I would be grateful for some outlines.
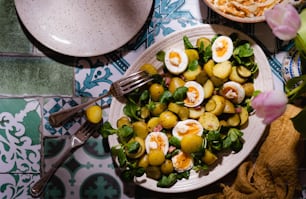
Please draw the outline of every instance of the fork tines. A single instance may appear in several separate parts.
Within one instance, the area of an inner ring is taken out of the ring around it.
[[[120,81],[119,85],[124,93],[125,94],[130,92],[144,85],[153,80],[153,78],[149,76],[146,72],[142,71],[139,71],[121,80]]]
[[[91,135],[95,133],[96,130],[97,132],[97,126],[98,126],[97,124],[93,124],[87,121],[79,128],[79,129],[75,134],[74,136],[78,139],[79,139],[80,144],[83,144]]]

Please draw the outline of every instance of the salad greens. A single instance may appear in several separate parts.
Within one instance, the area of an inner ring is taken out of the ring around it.
[[[132,125],[124,125],[116,129],[107,121],[102,125],[101,132],[102,137],[106,138],[110,135],[115,134],[118,138],[119,144],[111,148],[112,156],[117,158],[119,167],[123,169],[121,176],[124,181],[133,181],[134,177],[138,177],[146,174],[147,176],[157,180],[157,186],[165,188],[173,186],[179,180],[184,178],[188,179],[190,175],[190,170],[179,172],[174,171],[169,174],[163,174],[157,166],[149,166],[146,168],[138,166],[140,159],[130,158],[128,154],[136,154],[142,146],[138,141],[130,141],[136,134]],[[150,118],[147,115],[159,105],[167,107],[170,102],[182,106],[187,95],[188,87],[182,86],[175,89],[173,93],[166,89],[161,95],[158,101],[152,101],[148,87],[138,89],[126,95],[127,101],[123,109],[124,115],[129,117],[131,123],[138,121],[148,122]],[[237,127],[229,127],[221,125],[217,130],[210,130],[204,129],[203,138],[203,142],[200,150],[190,154],[193,159],[193,168],[196,172],[208,170],[211,167],[203,161],[203,157],[207,149],[216,155],[223,151],[228,151],[239,152],[243,147],[243,132]],[[248,68],[253,74],[258,71],[258,67],[254,60],[254,52],[249,42],[244,40],[240,40],[237,34],[235,33],[230,35],[234,45],[234,50],[230,60],[233,65],[242,65]],[[183,36],[183,40],[185,49],[195,49],[199,55],[199,59],[193,61],[188,64],[188,70],[195,71],[197,67],[205,64],[208,60],[212,59],[212,53],[211,44],[206,47],[202,41],[197,47],[192,44],[187,36]],[[166,159],[171,160],[171,158],[178,154],[181,148],[181,142],[176,136],[169,136],[169,130],[162,128],[160,131],[165,133],[169,138],[169,145],[175,149],[168,152],[165,156]],[[158,83],[167,88],[167,83],[162,75],[157,74],[153,75],[154,79],[153,83]],[[156,59],[164,65],[165,53],[162,49],[156,55]],[[244,106],[250,112],[252,110],[247,99],[238,106]],[[142,114],[143,110],[149,111],[148,114]],[[214,92],[218,92],[220,88],[216,87]],[[220,35],[217,35],[211,40],[213,41]],[[226,119],[226,115],[220,119]],[[165,73],[168,72],[164,67]]]

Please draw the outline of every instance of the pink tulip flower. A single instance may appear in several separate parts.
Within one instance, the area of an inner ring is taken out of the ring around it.
[[[280,39],[285,41],[293,39],[296,36],[299,29],[301,25],[301,20],[299,14],[293,5],[289,4],[278,4],[273,8],[269,10],[267,10],[264,14],[266,21],[271,29],[272,29],[273,34]]]
[[[263,92],[258,95],[254,98],[253,98],[251,102],[251,106],[256,110],[256,115],[259,117],[264,118],[263,123],[268,124],[269,124],[280,116],[285,112],[287,103],[288,103],[288,99],[285,93],[280,91],[274,90],[273,91],[269,91]]]

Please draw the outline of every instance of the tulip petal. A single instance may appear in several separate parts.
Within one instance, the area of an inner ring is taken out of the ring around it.
[[[286,109],[286,105],[288,101],[287,97],[284,92],[274,90],[272,91],[262,92],[254,98],[253,98],[251,102],[251,106],[256,110],[256,115],[259,117],[263,118],[263,122],[266,124],[270,123],[283,114]]]
[[[272,30],[273,34],[277,37],[282,40],[290,40],[294,38],[297,34],[297,32],[299,29],[301,25],[301,20],[299,14],[293,5],[289,4],[283,5],[285,4],[278,4],[272,9],[268,10],[264,13],[267,24],[269,25]]]
[[[269,124],[273,121],[279,117],[285,112],[286,108],[286,106],[281,107],[277,106],[273,107],[270,107],[268,111],[267,110],[264,118],[263,123],[268,124]]]

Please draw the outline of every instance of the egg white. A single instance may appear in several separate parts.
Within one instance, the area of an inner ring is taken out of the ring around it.
[[[187,125],[195,124],[197,128],[196,135],[202,136],[203,132],[203,128],[201,124],[196,120],[192,119],[186,119],[188,120],[179,121],[176,125],[172,130],[172,135],[176,137],[181,141],[184,136],[189,134],[188,129],[189,128],[191,128]]]
[[[183,172],[189,170],[193,167],[193,159],[189,154],[182,152],[184,151],[179,151],[179,153],[171,158],[173,165],[174,169],[178,172]],[[182,165],[183,164],[185,165]]]
[[[234,48],[233,43],[230,37],[226,36],[220,36],[213,42],[212,47],[212,57],[214,61],[218,63],[223,62],[227,60],[229,60],[233,53]],[[225,47],[225,51],[220,57],[217,52]]]
[[[165,64],[167,69],[173,74],[177,75],[183,72],[187,69],[188,63],[188,58],[184,50],[177,48],[173,48],[165,52]],[[177,55],[173,57],[169,56],[174,54]]]
[[[188,107],[196,107],[200,105],[203,102],[204,98],[204,89],[200,84],[195,81],[187,81],[184,86],[187,87],[187,88],[192,87],[196,89],[197,91],[198,96],[195,99],[195,93],[189,91],[189,89],[188,88],[187,94],[186,100],[183,102],[185,102],[184,105]],[[185,101],[187,100],[193,103],[186,103]]]
[[[147,153],[149,153],[151,149],[154,149],[161,148],[164,154],[166,155],[168,151],[169,147],[169,143],[168,138],[166,134],[162,132],[150,132],[145,139],[146,154]],[[157,142],[154,140],[158,139],[160,142]],[[161,143],[160,143],[161,141],[164,146],[161,146]]]
[[[229,82],[224,83],[221,90],[221,93],[224,97],[237,104],[241,103],[244,100],[245,96],[245,91],[242,86],[242,85],[236,82],[232,81],[227,81]]]

